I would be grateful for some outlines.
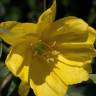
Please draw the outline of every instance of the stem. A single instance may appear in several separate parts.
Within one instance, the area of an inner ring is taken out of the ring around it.
[[[44,11],[45,11],[47,6],[46,5],[46,0],[44,0]]]

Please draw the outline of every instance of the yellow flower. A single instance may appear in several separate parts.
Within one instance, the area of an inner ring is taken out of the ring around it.
[[[5,62],[8,68],[13,74],[21,79],[21,83],[19,87],[19,94],[22,96],[26,96],[28,93],[30,87],[30,85],[36,95],[37,96],[64,96],[68,88],[68,85],[76,84],[81,82],[84,81],[88,80],[91,69],[90,64],[92,60],[92,58],[96,56],[96,51],[94,47],[94,43],[96,38],[96,31],[81,19],[71,16],[63,18],[54,22],[56,10],[56,0],[53,0],[53,2],[52,6],[43,13],[40,17],[37,24],[29,23],[20,23],[15,21],[11,21],[3,22],[0,25],[0,35],[3,40],[12,46],[11,49],[10,53],[9,53]]]

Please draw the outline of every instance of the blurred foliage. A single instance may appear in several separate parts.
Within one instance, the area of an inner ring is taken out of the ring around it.
[[[38,19],[40,15],[44,10],[44,0],[0,0],[0,22],[4,21],[15,20],[21,22],[37,22]],[[96,0],[57,0],[57,9],[56,20],[65,16],[75,16],[84,19],[90,25],[96,28]],[[8,70],[6,67],[4,62],[9,50],[9,45],[5,44],[4,42],[0,40],[0,96],[19,96],[17,90],[18,92],[18,88],[20,81],[20,80],[12,75]],[[93,70],[93,74],[90,75],[90,80],[87,82],[83,82],[82,84],[74,85],[75,86],[70,86],[68,92],[66,96],[96,96],[96,63],[96,59],[94,58],[92,66]],[[51,1],[53,0],[46,0],[47,4],[46,2],[47,9],[51,4]],[[33,89],[30,89],[29,96],[35,96],[32,90]],[[95,46],[96,48],[96,45]]]

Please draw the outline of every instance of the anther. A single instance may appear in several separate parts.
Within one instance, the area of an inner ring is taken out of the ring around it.
[[[60,53],[58,51],[54,50],[53,52],[52,50],[52,55],[58,55]]]
[[[56,45],[56,41],[55,40],[51,46],[52,47],[54,47]]]
[[[48,58],[47,61],[48,63],[53,62],[54,62],[54,58]]]

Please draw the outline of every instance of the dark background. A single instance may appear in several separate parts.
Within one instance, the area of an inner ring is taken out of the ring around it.
[[[13,20],[21,22],[32,22],[36,23],[39,17],[42,13],[44,10],[44,0],[0,0],[0,22],[4,21],[8,21]],[[57,20],[63,17],[68,16],[75,16],[83,19],[90,25],[95,28],[96,28],[96,0],[57,0],[57,7],[56,20]],[[4,64],[5,57],[7,56],[8,52],[8,50],[9,46],[3,42],[1,40],[0,42],[0,57],[1,55],[0,64],[0,85],[1,87],[2,83],[6,81],[7,82],[3,89],[0,92],[0,96],[19,96],[17,91],[20,81],[19,79],[15,77],[9,72]],[[78,84],[70,87],[68,91],[67,96],[96,96],[96,84],[91,80],[89,80],[89,81]],[[96,73],[96,69],[95,58],[94,58],[92,66],[93,72],[94,73]],[[52,4],[52,0],[46,0],[46,7],[48,8]],[[35,96],[32,90],[30,88],[29,96]],[[12,79],[11,77],[9,81],[8,82],[7,77],[11,75],[10,74],[12,75]],[[95,78],[96,80],[96,77]]]
[[[16,20],[22,22],[37,22],[37,20],[40,15],[44,10],[44,0],[0,0],[0,21],[12,20]],[[96,21],[95,23],[96,19],[96,0],[57,0],[57,14],[56,19],[58,19],[65,16],[71,16],[69,15],[79,17],[83,19],[93,26],[95,27]],[[47,3],[46,4],[47,8],[51,5],[52,1],[53,0],[46,0]]]

